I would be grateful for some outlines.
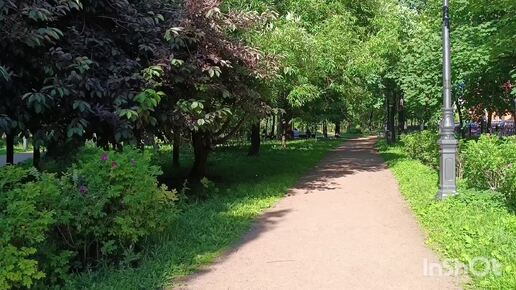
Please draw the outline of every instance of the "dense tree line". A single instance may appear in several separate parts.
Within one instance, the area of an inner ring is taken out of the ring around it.
[[[0,74],[1,78],[0,133],[7,135],[8,163],[12,163],[14,137],[31,134],[34,140],[35,156],[39,156],[39,146],[44,145],[49,156],[57,156],[93,138],[99,146],[121,148],[123,144],[144,145],[146,139],[159,136],[165,139],[187,130],[191,135],[196,158],[192,174],[199,177],[205,174],[206,159],[211,146],[225,141],[253,116],[268,110],[259,93],[260,81],[274,74],[275,66],[274,59],[247,45],[236,37],[240,31],[253,28],[259,30],[275,17],[275,13],[234,12],[224,13],[219,9],[220,1],[166,1],[92,0],[87,1],[71,0],[67,1],[0,1],[0,45],[3,53],[0,59]]]
[[[174,144],[173,163],[178,165],[181,139],[189,138],[195,154],[195,161],[191,173],[194,178],[206,175],[206,163],[210,149],[237,134],[249,131],[252,138],[251,155],[259,153],[260,134],[287,140],[296,120],[312,131],[321,129],[326,136],[330,123],[338,135],[342,125],[376,129],[386,126],[392,139],[406,128],[409,120],[422,126],[437,126],[441,103],[441,1],[375,0],[357,1],[349,0],[329,1],[317,0],[277,1],[256,0],[234,1],[204,0],[200,1],[76,0],[15,1],[3,0],[0,4],[0,89],[0,133],[7,135],[8,161],[12,162],[14,138],[30,134],[33,138],[37,166],[40,146],[46,146],[48,156],[57,155],[93,138],[99,146],[121,148],[123,144],[133,144],[142,148],[148,141],[157,138]],[[451,1],[455,104],[461,120],[480,120],[485,110],[491,115],[512,112],[515,92],[512,84],[515,72],[514,17],[510,12],[514,1],[504,0],[493,3],[477,0]],[[264,123],[273,125],[263,134]]]

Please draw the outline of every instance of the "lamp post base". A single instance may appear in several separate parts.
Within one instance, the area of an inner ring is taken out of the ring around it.
[[[447,189],[443,188],[439,190],[437,194],[437,199],[440,200],[444,200],[450,197],[453,197],[458,195],[458,193],[456,189],[451,188]]]
[[[458,142],[452,134],[443,134],[439,142],[441,150],[440,151],[440,180],[439,191],[437,194],[437,198],[441,200],[457,195],[456,176],[456,158],[457,152]]]

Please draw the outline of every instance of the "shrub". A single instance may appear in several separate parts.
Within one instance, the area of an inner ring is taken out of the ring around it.
[[[482,189],[490,189],[500,191],[510,198],[516,196],[516,138],[501,139],[496,136],[482,135],[478,141],[471,141],[466,144],[461,157],[464,163],[464,175],[467,185]]]
[[[157,176],[161,173],[158,167],[150,165],[150,156],[138,152],[129,148],[122,153],[104,152],[92,147],[81,151],[78,156],[78,161],[59,178],[54,174],[40,173],[33,169],[28,170],[17,166],[11,166],[0,169],[0,289],[29,287],[35,284],[53,285],[63,282],[72,270],[83,270],[102,263],[118,262],[127,264],[137,260],[139,248],[146,237],[165,228],[174,216],[176,193],[157,183]]]
[[[363,133],[361,128],[357,127],[353,127],[355,128],[349,128],[347,131],[348,134],[361,134]]]
[[[72,167],[63,177],[66,195],[60,202],[59,208],[66,208],[66,214],[62,216],[59,228],[64,247],[79,253],[78,258],[83,266],[88,266],[102,260],[131,262],[135,259],[134,252],[144,238],[155,232],[162,230],[169,224],[174,215],[173,203],[176,198],[175,192],[167,190],[166,186],[159,186],[156,177],[162,173],[158,167],[150,165],[150,155],[141,153],[127,147],[122,153],[112,152],[102,152],[95,148],[90,148],[82,151],[79,155],[79,162]]]
[[[439,136],[437,133],[430,131],[424,131],[405,135],[401,135],[401,140],[408,156],[409,157],[416,160],[419,160],[426,165],[436,168],[439,166],[439,146],[438,144]]]
[[[40,257],[45,256],[50,259],[56,261],[61,257],[66,259],[68,253],[64,251],[47,252],[46,243],[52,228],[55,224],[58,217],[54,208],[56,201],[62,197],[59,187],[59,181],[53,175],[41,174],[34,170],[29,170],[18,167],[8,166],[0,170],[0,289],[8,289],[14,287],[31,287],[36,281],[68,268],[56,267],[46,274],[41,265]]]

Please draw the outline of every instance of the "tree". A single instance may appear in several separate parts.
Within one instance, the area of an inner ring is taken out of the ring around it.
[[[159,68],[150,63],[156,53],[165,46],[162,36],[171,23],[177,20],[176,10],[172,6],[161,1],[137,1],[115,0],[108,5],[103,1],[92,0],[88,1],[71,0],[67,1],[21,1],[15,5],[12,1],[3,2],[1,23],[18,23],[14,26],[2,25],[2,51],[9,51],[0,57],[4,79],[1,97],[8,99],[1,108],[3,132],[14,134],[28,129],[37,139],[35,148],[39,147],[40,141],[46,146],[50,155],[63,155],[60,147],[68,144],[75,147],[86,139],[95,136],[98,144],[107,147],[110,143],[119,146],[123,140],[132,143],[140,142],[146,124],[156,122],[150,114],[162,98],[162,93],[151,89],[155,84],[154,78]]]
[[[207,159],[212,147],[224,142],[234,135],[248,121],[268,108],[257,91],[259,80],[274,74],[274,60],[264,55],[260,51],[247,46],[232,35],[242,30],[265,25],[276,16],[272,13],[259,14],[252,12],[221,12],[219,1],[186,1],[184,17],[179,25],[168,30],[165,36],[174,49],[171,53],[166,52],[162,58],[169,61],[164,67],[164,80],[161,86],[165,91],[171,92],[170,99],[174,105],[174,112],[191,133],[194,152],[194,162],[190,176],[198,180],[207,175]]]

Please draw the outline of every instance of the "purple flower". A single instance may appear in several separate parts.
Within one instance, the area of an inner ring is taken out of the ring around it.
[[[101,157],[101,161],[107,161],[109,158],[108,153],[103,153]]]
[[[118,167],[118,163],[114,161],[113,161],[111,165],[112,169],[116,169]]]
[[[136,166],[136,160],[132,159],[131,162],[132,166]]]
[[[81,194],[85,194],[89,192],[89,190],[86,186],[82,185],[81,185],[79,189],[79,191]]]

